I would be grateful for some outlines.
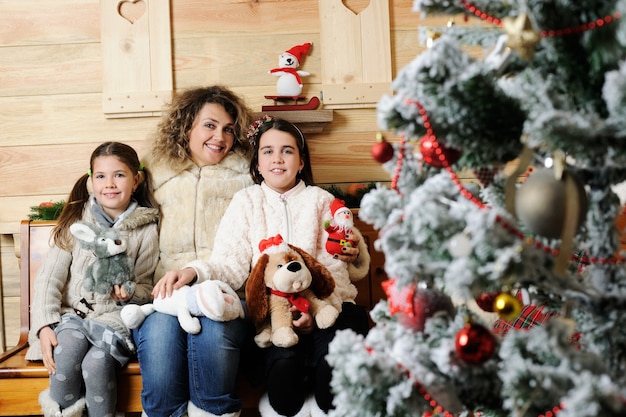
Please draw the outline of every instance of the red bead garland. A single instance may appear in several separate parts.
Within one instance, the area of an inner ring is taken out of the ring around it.
[[[501,224],[503,228],[522,240],[526,240],[526,243],[553,255],[556,258],[559,254],[559,249],[551,247],[533,239],[532,237],[526,235],[514,225],[506,221],[500,216],[496,216],[496,222]],[[481,201],[468,190],[463,185],[444,155],[442,155],[441,166],[445,168],[450,175],[452,180],[457,186],[461,194],[467,199],[481,209],[488,209],[489,207]],[[422,119],[426,132],[425,136],[431,138],[435,144],[437,141],[437,137],[434,132],[427,112],[419,102],[407,99],[407,103],[415,105],[417,107]],[[589,264],[602,264],[600,265],[622,263],[626,260],[615,256],[609,257],[588,257]],[[395,177],[394,190],[397,190],[397,178],[402,167],[402,162],[404,146],[404,141],[397,164]]]
[[[591,22],[572,27],[559,29],[545,30],[541,30],[540,33],[542,37],[558,37],[581,33],[590,30],[594,30],[621,18],[621,13],[616,11],[612,15],[608,15]],[[466,9],[472,14],[483,20],[490,22],[497,26],[501,26],[502,22],[500,18],[488,15],[466,0],[461,0],[461,2]]]
[[[406,140],[405,135],[401,135],[398,150],[398,154],[397,158],[396,167],[394,174],[392,178],[391,185],[392,189],[399,193],[401,196],[402,194],[397,187],[398,182],[402,167],[403,163]]]

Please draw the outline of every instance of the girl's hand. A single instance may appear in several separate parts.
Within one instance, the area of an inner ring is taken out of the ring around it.
[[[55,373],[56,369],[56,365],[53,358],[53,351],[54,347],[58,345],[56,334],[52,328],[47,326],[42,328],[39,332],[39,336],[41,349],[43,357],[43,363],[49,374]]]
[[[115,284],[111,293],[111,297],[114,301],[119,302],[125,302],[131,299],[134,293],[130,294],[125,290],[125,288],[117,284],[116,285]]]
[[[335,255],[336,258],[344,262],[348,263],[352,263],[356,261],[359,255],[360,251],[358,247],[360,241],[356,235],[350,232],[346,234],[346,239],[353,241],[354,243],[352,247],[342,247],[343,254],[339,255]]]
[[[171,296],[174,290],[181,288],[190,283],[197,278],[197,274],[193,268],[185,268],[181,270],[175,270],[166,272],[164,276],[159,280],[152,290],[152,294],[154,298],[163,298]]]
[[[292,321],[294,329],[301,334],[309,334],[313,331],[314,325],[313,317],[308,313],[303,313],[299,311],[293,304],[290,308],[290,311],[294,317]]]

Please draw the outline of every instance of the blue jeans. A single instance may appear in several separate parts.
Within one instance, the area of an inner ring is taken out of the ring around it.
[[[156,312],[148,316],[140,328],[133,331],[142,376],[143,386],[141,395],[143,408],[149,417],[178,417],[186,412],[189,399],[197,407],[217,416],[241,410],[242,404],[235,392],[236,381],[240,358],[240,348],[249,336],[246,322],[242,319],[225,322],[216,322],[204,317],[199,317],[202,328],[198,335],[187,334],[180,326],[176,317],[162,313]]]

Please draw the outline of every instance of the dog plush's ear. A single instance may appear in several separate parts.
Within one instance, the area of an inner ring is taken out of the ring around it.
[[[289,244],[291,249],[297,252],[303,259],[305,264],[310,271],[312,276],[312,282],[310,288],[318,298],[325,298],[330,296],[333,292],[335,288],[335,282],[329,270],[312,256],[302,249]]]
[[[269,260],[269,255],[263,254],[258,260],[253,268],[249,277],[246,283],[245,291],[246,301],[245,299],[247,313],[253,323],[257,324],[263,322],[267,316],[269,308],[268,291],[264,280],[265,270]]]

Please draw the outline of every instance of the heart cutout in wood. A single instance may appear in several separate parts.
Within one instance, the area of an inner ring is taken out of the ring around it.
[[[133,24],[139,19],[146,13],[146,3],[142,0],[128,0],[126,1],[121,1],[118,5],[118,11],[119,15],[132,24]]]
[[[362,11],[368,8],[370,3],[370,0],[342,0],[343,5],[348,9],[354,13],[355,15],[359,15]]]

